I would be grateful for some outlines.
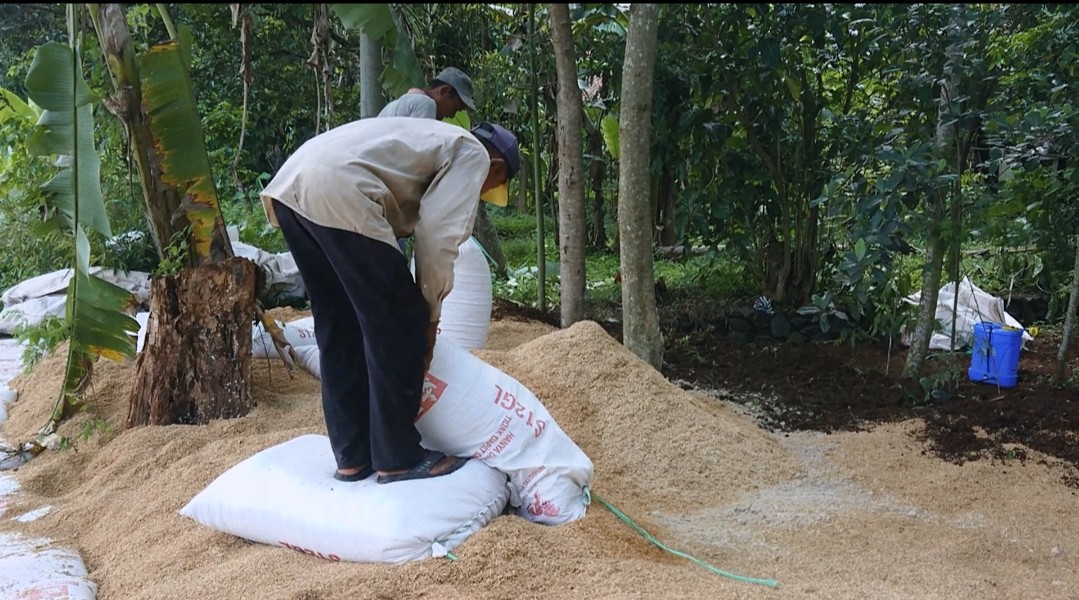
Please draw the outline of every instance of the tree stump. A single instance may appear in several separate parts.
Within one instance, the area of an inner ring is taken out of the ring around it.
[[[257,405],[250,392],[252,323],[256,310],[257,264],[245,258],[231,258],[220,262],[187,268],[174,276],[157,277],[151,283],[150,314],[143,348],[136,362],[135,385],[129,399],[129,408],[125,428],[143,425],[204,424],[214,419],[241,417]]]

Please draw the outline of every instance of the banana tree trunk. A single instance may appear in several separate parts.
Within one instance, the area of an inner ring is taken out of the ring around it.
[[[166,248],[182,242],[181,267],[178,275],[155,278],[151,285],[151,316],[145,345],[137,361],[135,386],[130,398],[127,427],[155,424],[198,423],[244,415],[255,405],[249,393],[251,326],[257,311],[256,296],[258,268],[251,260],[235,258],[220,211],[188,70],[182,49],[175,40],[155,45],[137,57],[121,4],[90,5],[90,11],[117,93],[105,103],[124,124],[139,173],[152,235],[160,257],[166,257]]]
[[[129,400],[129,409],[125,427],[177,424],[204,424],[213,419],[239,417],[247,414],[257,404],[250,392],[252,321],[256,312],[255,281],[257,266],[251,260],[236,257],[222,262],[183,270],[178,275],[155,278],[151,284],[150,315],[143,350],[136,362],[136,381]]]

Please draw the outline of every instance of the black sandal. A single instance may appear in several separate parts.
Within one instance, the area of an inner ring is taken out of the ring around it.
[[[354,474],[345,475],[338,470],[334,472],[334,479],[344,482],[355,482],[364,480],[371,476],[376,471],[369,465],[362,468]]]
[[[457,457],[456,462],[442,472],[432,474],[431,470],[447,455],[438,451],[427,450],[424,459],[404,473],[378,476],[377,480],[378,484],[384,484],[402,481],[434,478],[450,474],[459,470],[471,457]]]

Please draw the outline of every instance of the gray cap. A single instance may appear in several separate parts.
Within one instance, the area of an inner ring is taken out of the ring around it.
[[[471,110],[476,110],[472,96],[473,92],[473,86],[472,81],[468,75],[458,68],[454,67],[447,67],[434,78],[433,83],[450,85],[461,99],[466,106]]]

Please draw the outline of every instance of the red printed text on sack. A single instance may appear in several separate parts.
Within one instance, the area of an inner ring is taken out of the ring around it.
[[[85,585],[75,580],[69,580],[71,581],[51,582],[45,585],[33,587],[28,590],[22,591],[18,597],[25,600],[61,600],[73,597],[76,591],[85,588]]]
[[[513,440],[515,436],[513,431],[508,431],[509,427],[512,422],[512,417],[506,416],[500,423],[498,429],[486,440],[481,444],[477,451],[472,454],[472,458],[485,459],[489,459],[496,456],[506,449]]]
[[[541,466],[534,470],[527,475],[522,482],[519,489],[527,491],[532,483],[539,475],[545,471],[546,467],[545,466]]]
[[[327,554],[325,555],[319,552],[281,541],[279,544],[287,548],[300,552],[304,554],[321,558],[337,562],[341,562],[341,558],[334,554]]]
[[[538,438],[544,431],[546,424],[544,420],[535,418],[534,412],[518,402],[515,396],[509,392],[496,385],[497,393],[494,402],[497,405],[508,411],[524,422],[528,426],[532,428],[534,437]]]
[[[430,410],[443,394],[448,384],[427,372],[424,382],[421,395],[421,402],[419,411],[415,419],[417,421],[429,410]]]
[[[531,516],[538,516],[557,517],[560,513],[559,509],[550,501],[541,499],[538,493],[534,493],[534,500],[527,505],[526,509]]]

